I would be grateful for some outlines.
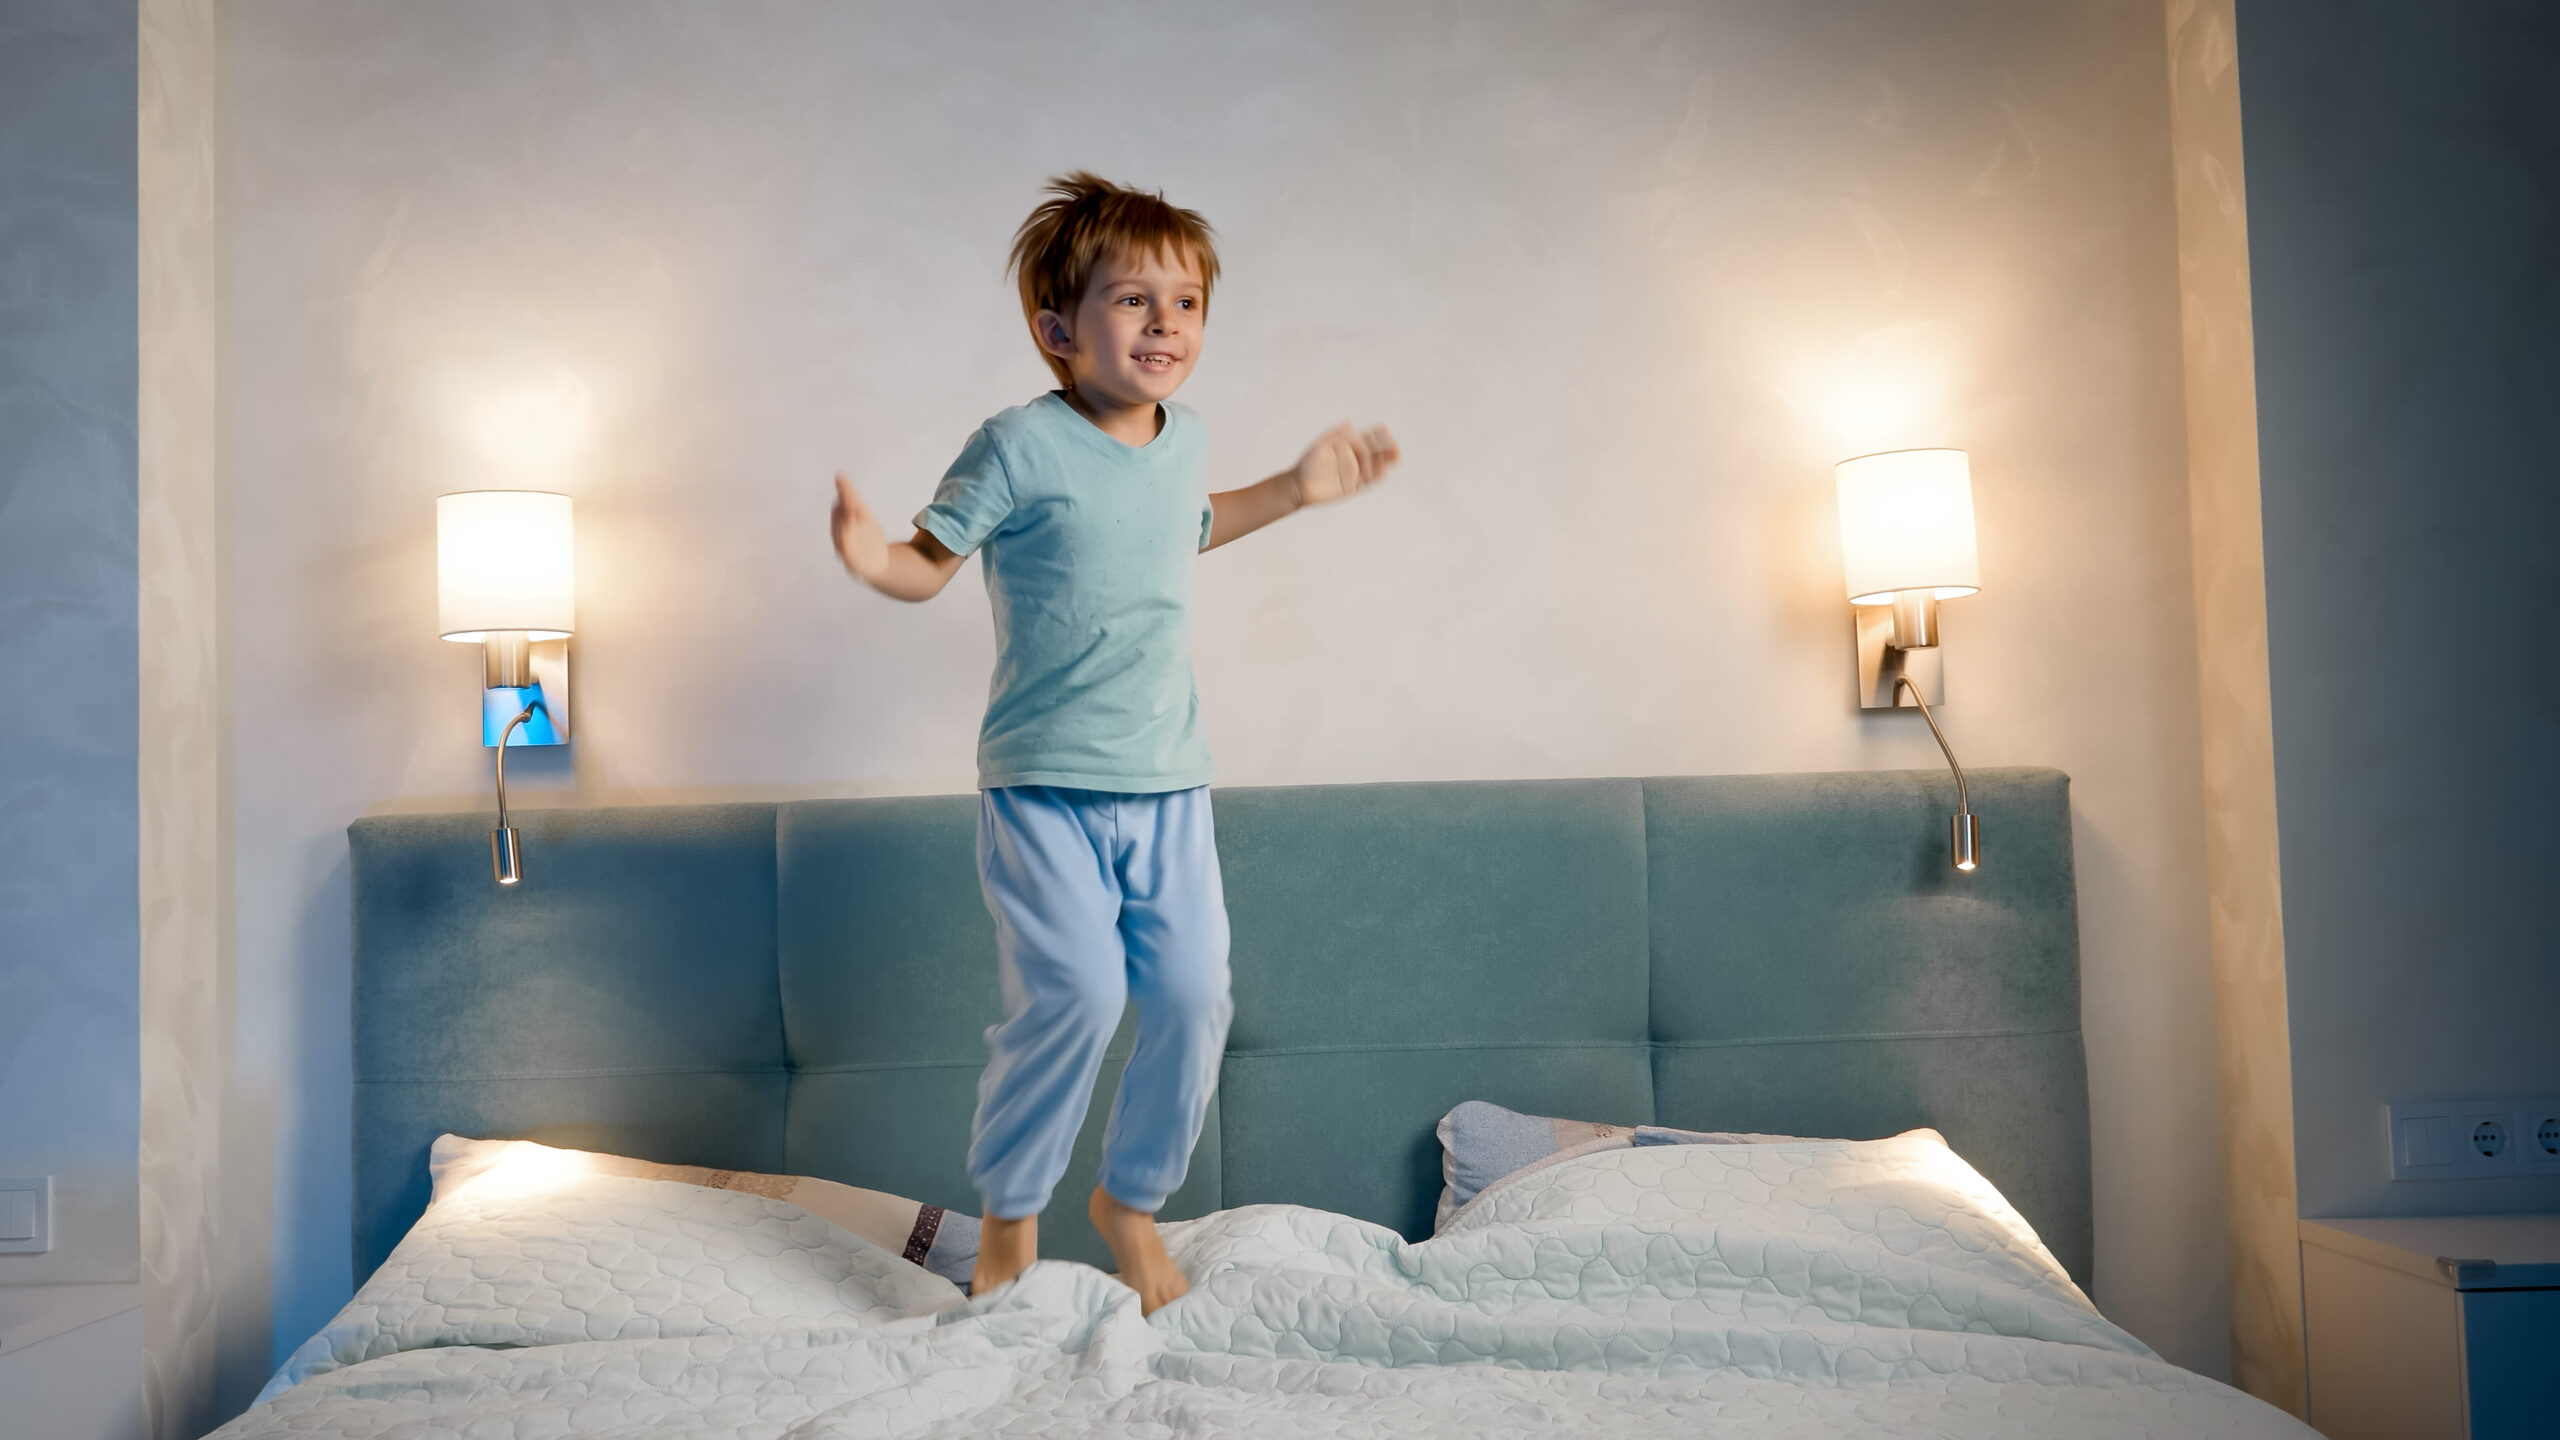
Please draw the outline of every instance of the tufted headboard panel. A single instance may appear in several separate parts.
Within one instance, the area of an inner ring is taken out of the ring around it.
[[[1865,1136],[1930,1124],[2007,1193],[2084,1283],[2090,1263],[2089,1154],[2067,778],[2045,769],[1975,772],[1986,866],[1959,876],[1944,863],[1950,783],[1934,772],[1220,789],[1215,800],[1230,915],[1237,1010],[1219,1093],[1172,1218],[1268,1200],[1313,1204],[1425,1235],[1439,1181],[1433,1122],[1459,1100],[1614,1122]],[[425,1148],[439,1132],[518,1136],[675,1162],[812,1174],[974,1209],[963,1163],[985,1028],[999,1017],[992,937],[973,873],[973,795],[796,803],[526,812],[524,883],[490,884],[483,815],[374,817],[353,825],[356,976],[356,1266],[369,1274],[425,1204]],[[1093,1183],[1105,1109],[1096,1104],[1060,1195],[1079,1199]],[[1098,1259],[1099,1243],[1073,1222],[1043,1234],[1047,1253]],[[1128,1048],[1126,1025],[1101,1077],[1106,1097]]]

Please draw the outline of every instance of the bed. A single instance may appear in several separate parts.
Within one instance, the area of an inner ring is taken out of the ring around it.
[[[1051,1225],[1043,1263],[996,1295],[970,1298],[918,1264],[767,1194],[614,1174],[429,1191],[439,1136],[502,1137],[732,1173],[817,1177],[968,1212],[965,1135],[995,1000],[990,925],[975,893],[971,796],[528,813],[522,886],[489,883],[482,816],[378,816],[352,826],[356,949],[355,1262],[365,1290],[224,1436],[1164,1434],[2308,1435],[2285,1415],[2159,1360],[2087,1304],[2091,1195],[2067,778],[2020,768],[1974,775],[1986,867],[1962,876],[1945,865],[1946,781],[1928,772],[1222,789],[1216,799],[1238,1006],[1218,1095],[1188,1180],[1163,1212],[1195,1293],[1143,1320],[1081,1224]],[[1442,1223],[1442,1117],[1467,1101],[1606,1124],[1809,1137],[1759,1144],[1629,1144],[1515,1175]],[[1104,1106],[1097,1105],[1060,1196],[1091,1188]]]

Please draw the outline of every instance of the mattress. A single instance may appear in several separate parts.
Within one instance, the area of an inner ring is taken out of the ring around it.
[[[1301,1206],[1253,1205],[1167,1226],[1168,1245],[1195,1287],[1150,1318],[1116,1280],[1088,1266],[1045,1260],[996,1293],[976,1298],[803,1210],[760,1196],[654,1180],[592,1177],[546,1189],[538,1177],[435,1205],[339,1318],[293,1357],[259,1404],[218,1433],[225,1440],[301,1435],[501,1440],[638,1434],[784,1440],[947,1436],[1728,1436],[2309,1437],[2313,1432],[2269,1406],[2162,1360],[2097,1312],[2014,1209],[1932,1133],[1876,1141],[1636,1148],[1587,1154],[1490,1188],[1434,1238],[1412,1243],[1383,1226]]]

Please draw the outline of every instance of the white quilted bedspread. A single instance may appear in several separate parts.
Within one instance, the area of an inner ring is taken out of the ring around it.
[[[1092,1268],[1045,1261],[996,1294],[967,1301],[942,1281],[783,1202],[665,1182],[588,1176],[554,1186],[478,1183],[438,1203],[335,1323],[296,1354],[260,1404],[218,1434],[226,1440],[302,1435],[519,1440],[580,1436],[837,1437],[1020,1436],[1726,1436],[2311,1437],[2275,1409],[2163,1361],[2094,1311],[1999,1195],[1926,1131],[1880,1142],[1642,1148],[1590,1154],[1488,1191],[1429,1243],[1411,1244],[1379,1226],[1288,1205],[1249,1207],[1167,1227],[1168,1242],[1195,1282],[1190,1296],[1143,1320],[1131,1292]]]

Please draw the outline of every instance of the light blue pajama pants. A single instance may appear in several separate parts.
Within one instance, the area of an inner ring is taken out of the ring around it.
[[[1136,1042],[1122,1078],[1106,1134],[1101,1186],[1123,1205],[1152,1214],[1182,1182],[1216,1081],[1230,1016],[1227,922],[1207,788],[1158,794],[1120,794],[1039,786],[983,790],[976,848],[983,895],[995,922],[1005,1020],[985,1032],[993,1055],[981,1079],[968,1168],[990,1215],[1013,1220],[1043,1211],[1066,1167],[1106,1048],[1130,999],[1139,1007]]]

